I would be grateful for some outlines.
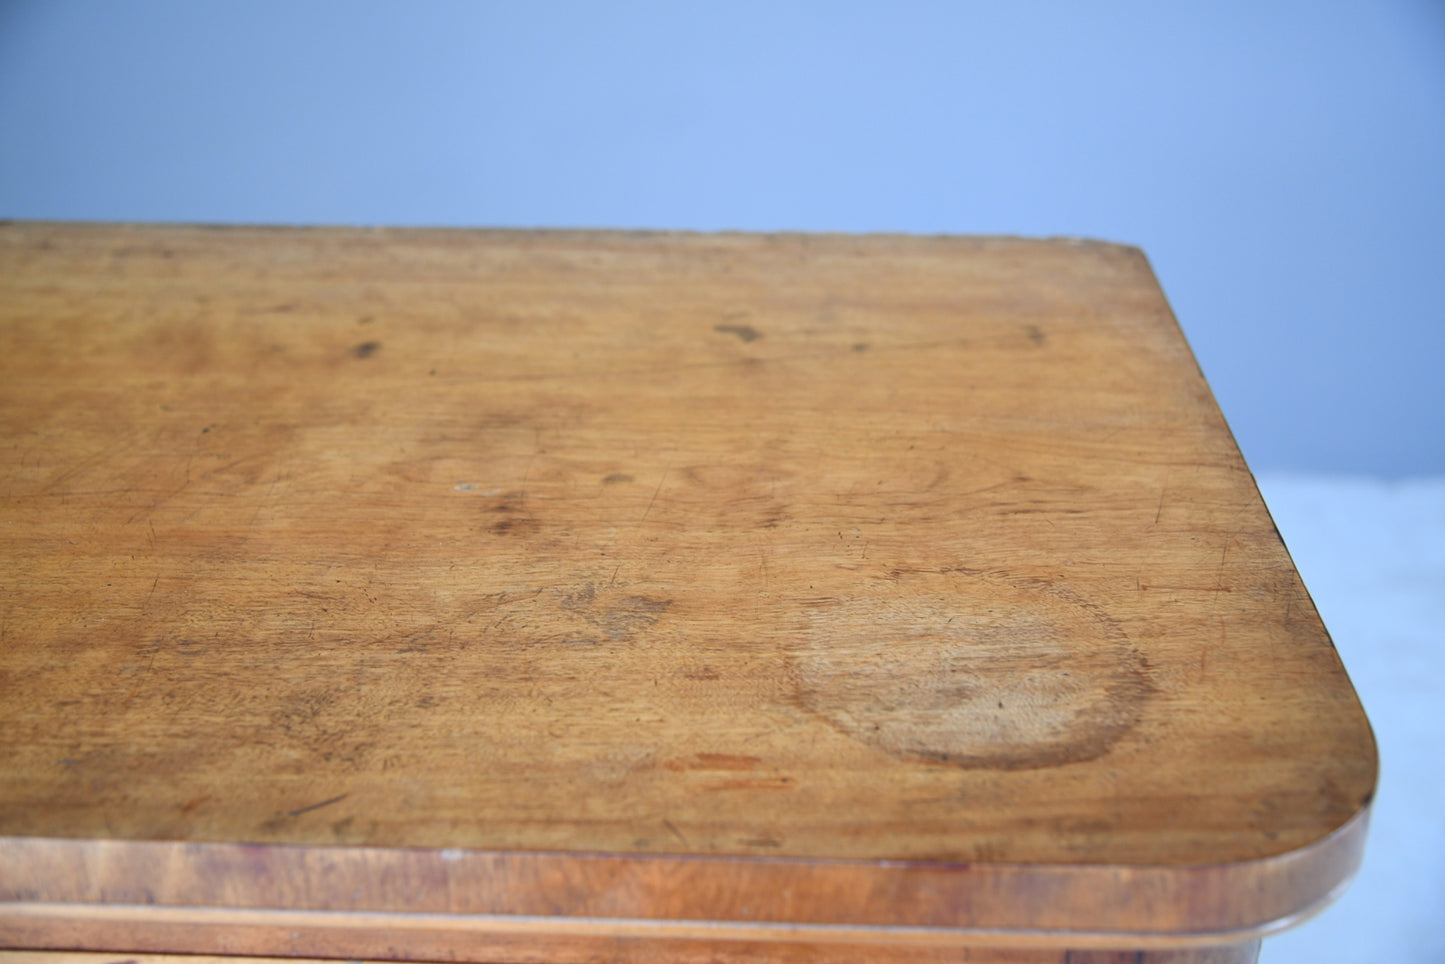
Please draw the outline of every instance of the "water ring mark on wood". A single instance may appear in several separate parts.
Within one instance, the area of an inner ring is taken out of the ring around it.
[[[799,703],[842,733],[896,757],[976,768],[1011,770],[1036,769],[1099,758],[1134,726],[1152,692],[1148,663],[1111,618],[1065,589],[1044,583],[1007,580],[997,576],[967,576],[950,589],[945,584],[888,595],[867,596],[811,607],[790,668]]]

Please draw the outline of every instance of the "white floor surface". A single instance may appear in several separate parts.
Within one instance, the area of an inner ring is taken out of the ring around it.
[[[1311,922],[1264,942],[1261,964],[1445,964],[1445,478],[1390,483],[1366,479],[1263,474],[1259,479],[1261,491],[1337,646],[1373,723],[1381,757],[1381,776],[1364,864],[1352,887],[1341,900]]]

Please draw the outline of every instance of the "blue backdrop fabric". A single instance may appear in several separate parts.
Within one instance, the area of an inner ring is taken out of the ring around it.
[[[1429,0],[1340,3],[816,3],[790,2],[509,3],[74,1],[0,4],[0,217],[22,218],[1092,235],[1141,245],[1150,256],[1250,461],[1258,468],[1410,475],[1445,473],[1445,316],[1445,5]]]

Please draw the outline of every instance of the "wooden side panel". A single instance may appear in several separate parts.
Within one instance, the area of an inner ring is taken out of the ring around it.
[[[1361,858],[1367,820],[1362,816],[1316,846],[1265,861],[1186,868],[818,862],[789,860],[749,861],[725,858],[504,853],[50,840],[0,839],[0,921],[26,920],[27,907],[75,921],[88,915],[116,918],[109,905],[129,905],[123,916],[139,928],[147,914],[156,924],[185,919],[190,910],[238,910],[422,916],[444,922],[455,916],[493,917],[493,928],[523,916],[560,930],[574,925],[617,934],[636,922],[700,921],[735,927],[853,926],[876,929],[937,928],[1002,935],[1073,934],[1072,941],[1131,946],[1236,942],[1277,929],[1330,903],[1352,876]]]
[[[977,947],[931,948],[833,944],[764,945],[700,941],[645,944],[617,941],[559,951],[559,942],[543,939],[528,943],[475,949],[485,957],[461,957],[450,947],[432,961],[471,960],[515,964],[543,961],[564,961],[568,964],[822,964],[1037,964],[1257,964],[1259,942],[1227,947],[1150,951],[1079,951],[1019,948]],[[0,964],[284,964],[315,964],[341,956],[342,947],[337,946],[337,954],[327,958],[150,954],[118,954],[52,951],[0,951]],[[423,959],[400,954],[392,947],[373,960],[409,960],[424,964]],[[347,955],[356,964],[370,963]]]

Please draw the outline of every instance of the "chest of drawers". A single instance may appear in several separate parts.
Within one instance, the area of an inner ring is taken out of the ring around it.
[[[1358,865],[1376,770],[1368,721],[1143,255],[1126,247],[1068,240],[237,228],[7,224],[0,233],[0,945],[42,951],[487,961],[1246,961],[1262,937],[1327,903]]]

